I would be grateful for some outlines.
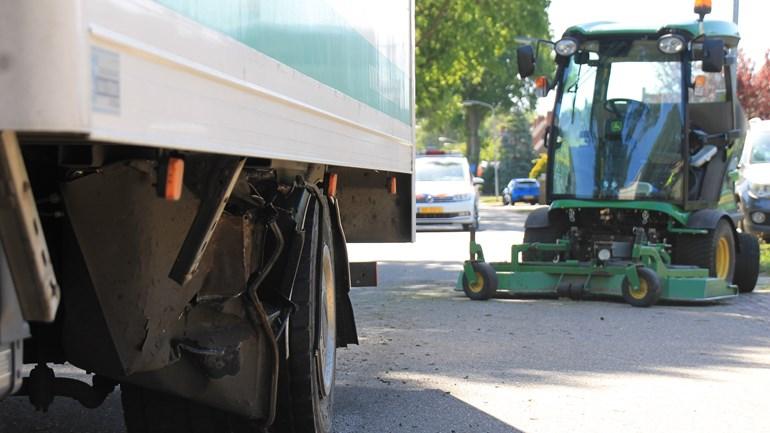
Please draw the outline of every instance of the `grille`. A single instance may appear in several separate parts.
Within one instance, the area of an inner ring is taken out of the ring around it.
[[[432,201],[427,201],[427,197],[425,198],[421,198],[416,200],[417,203],[441,203],[452,202],[456,201],[453,196],[449,196],[447,197],[432,197]]]
[[[462,216],[467,216],[470,214],[467,212],[463,212],[459,213],[445,213],[423,214],[418,214],[417,217],[421,219],[431,219],[448,218]]]

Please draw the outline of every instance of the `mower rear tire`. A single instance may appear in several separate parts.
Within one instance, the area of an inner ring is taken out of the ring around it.
[[[713,230],[709,230],[708,234],[696,235],[681,234],[677,238],[674,246],[673,257],[673,262],[677,264],[692,265],[708,269],[710,276],[720,278],[732,284],[736,266],[736,257],[735,238],[732,226],[725,219],[721,219]]]
[[[467,297],[473,300],[486,300],[494,296],[497,290],[498,284],[497,274],[494,269],[490,264],[483,262],[473,262],[472,266],[475,272],[476,282],[472,284],[468,282],[467,278],[463,274],[463,290]]]
[[[643,267],[638,267],[637,272],[638,278],[641,286],[633,289],[628,278],[623,279],[622,290],[623,298],[629,304],[636,307],[649,307],[657,303],[661,295],[661,283],[657,273],[650,269]]]
[[[736,256],[735,273],[733,279],[733,283],[738,286],[740,293],[748,293],[754,290],[758,278],[759,270],[759,255],[760,257],[759,243],[757,237],[748,233],[738,233],[739,251]]]
[[[555,227],[549,226],[547,227],[525,228],[523,242],[525,244],[538,243],[555,243],[562,233]],[[539,251],[534,249],[522,252],[523,261],[553,261],[557,253],[552,251]]]

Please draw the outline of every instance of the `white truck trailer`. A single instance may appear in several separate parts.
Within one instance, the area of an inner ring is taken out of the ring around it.
[[[72,398],[94,408],[119,385],[128,432],[330,432],[337,347],[358,342],[348,290],[356,280],[367,280],[371,266],[348,266],[346,243],[412,241],[414,229],[413,180],[414,91],[413,0],[9,0],[0,2],[0,370],[0,397],[25,396],[39,409],[47,409],[56,395]],[[93,374],[92,384],[56,376],[52,364],[69,363]]]

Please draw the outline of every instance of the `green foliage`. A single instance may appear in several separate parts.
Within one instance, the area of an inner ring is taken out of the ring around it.
[[[523,178],[528,177],[532,165],[532,161],[536,156],[533,151],[531,143],[531,134],[530,129],[531,119],[522,113],[515,113],[512,117],[507,129],[503,135],[500,157],[500,167],[499,169],[500,177],[505,178],[505,183],[512,178]]]
[[[497,131],[484,137],[487,144],[482,151],[482,157],[486,160],[495,160],[499,158],[500,163],[498,170],[499,191],[501,191],[512,178],[528,178],[532,165],[532,161],[536,156],[532,150],[530,126],[532,121],[531,116],[520,111],[516,111],[499,119],[489,119],[488,126],[483,128],[484,131]],[[483,189],[485,193],[494,194],[494,168],[489,166],[484,173],[485,183]]]
[[[766,243],[761,243],[760,246],[761,247],[760,254],[760,272],[765,273],[770,272],[770,245]]]
[[[534,106],[534,97],[517,75],[515,36],[549,37],[547,11],[549,0],[416,0],[416,71],[417,115],[427,134],[435,134],[439,131],[457,138],[463,135],[469,140],[471,161],[477,161],[479,154],[477,137],[478,127],[482,119],[491,111],[481,106],[462,107],[463,100],[480,100],[497,107],[497,113],[507,112],[513,105],[522,110]]]

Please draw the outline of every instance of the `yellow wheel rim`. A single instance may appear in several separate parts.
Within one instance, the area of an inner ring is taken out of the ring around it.
[[[636,300],[643,300],[647,295],[649,291],[649,286],[647,280],[643,278],[639,278],[639,288],[631,288],[628,293]]]
[[[723,236],[718,241],[715,253],[715,273],[717,278],[724,279],[728,277],[730,261],[730,246],[727,238]]]
[[[478,272],[475,272],[476,282],[471,284],[468,284],[469,290],[474,293],[479,293],[482,291],[484,284],[484,279],[482,275]]]

